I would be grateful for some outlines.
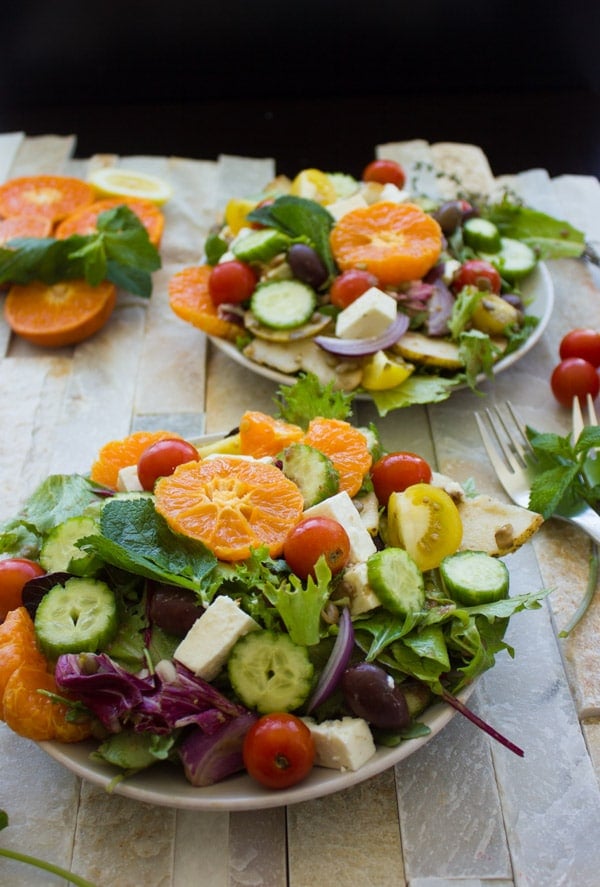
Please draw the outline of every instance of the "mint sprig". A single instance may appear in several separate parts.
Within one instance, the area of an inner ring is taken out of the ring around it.
[[[0,284],[26,284],[35,280],[51,285],[61,281],[83,278],[94,287],[105,279],[133,294],[148,298],[152,291],[151,273],[161,267],[160,255],[149,239],[147,230],[134,212],[124,205],[102,212],[97,218],[97,231],[88,235],[72,235],[64,239],[46,238],[16,238],[0,249]]]
[[[600,426],[586,426],[574,443],[570,434],[565,437],[555,433],[540,433],[527,426],[526,433],[533,450],[536,463],[536,473],[532,481],[529,505],[530,509],[537,512],[547,519],[558,512],[564,513],[586,504],[596,509],[600,508],[600,454],[595,452],[600,446]]]

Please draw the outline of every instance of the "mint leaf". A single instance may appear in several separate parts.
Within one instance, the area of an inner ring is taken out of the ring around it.
[[[325,207],[314,201],[291,195],[285,195],[278,198],[271,204],[252,210],[248,215],[248,219],[279,230],[291,237],[303,239],[315,249],[331,274],[337,273],[329,242],[329,235],[335,220]]]

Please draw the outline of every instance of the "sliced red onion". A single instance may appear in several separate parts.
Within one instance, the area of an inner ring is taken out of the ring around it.
[[[433,288],[433,292],[428,302],[427,307],[428,314],[425,323],[428,335],[434,337],[440,337],[446,335],[449,331],[448,325],[451,318],[455,300],[449,289],[443,281],[440,279],[435,281]]]
[[[312,696],[307,704],[307,712],[310,713],[330,696],[337,686],[347,666],[354,644],[354,632],[349,609],[344,607],[340,617],[338,634],[330,656],[320,677]]]
[[[358,339],[344,339],[336,337],[322,336],[316,336],[314,340],[319,346],[330,353],[340,356],[355,357],[368,356],[380,350],[384,350],[392,346],[407,331],[409,324],[409,317],[402,313],[398,313],[395,319],[385,331],[378,336]]]

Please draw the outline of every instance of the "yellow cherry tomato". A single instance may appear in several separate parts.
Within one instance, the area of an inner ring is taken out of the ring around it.
[[[463,527],[458,508],[450,496],[443,490],[428,483],[419,483],[411,486],[402,492],[391,493],[388,503],[388,526],[389,544],[404,548],[414,560],[422,571],[438,568],[444,557],[457,551],[462,540]]]

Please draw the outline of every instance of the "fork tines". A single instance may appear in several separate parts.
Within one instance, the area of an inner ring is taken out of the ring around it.
[[[483,414],[485,421],[480,413],[475,414],[480,433],[489,455],[491,456],[490,447],[492,446],[500,452],[508,467],[515,471],[528,467],[528,459],[532,454],[532,449],[526,436],[523,423],[519,420],[511,403],[507,400],[506,405],[507,419],[503,416],[498,407],[486,408]],[[489,434],[490,429],[494,438]]]

